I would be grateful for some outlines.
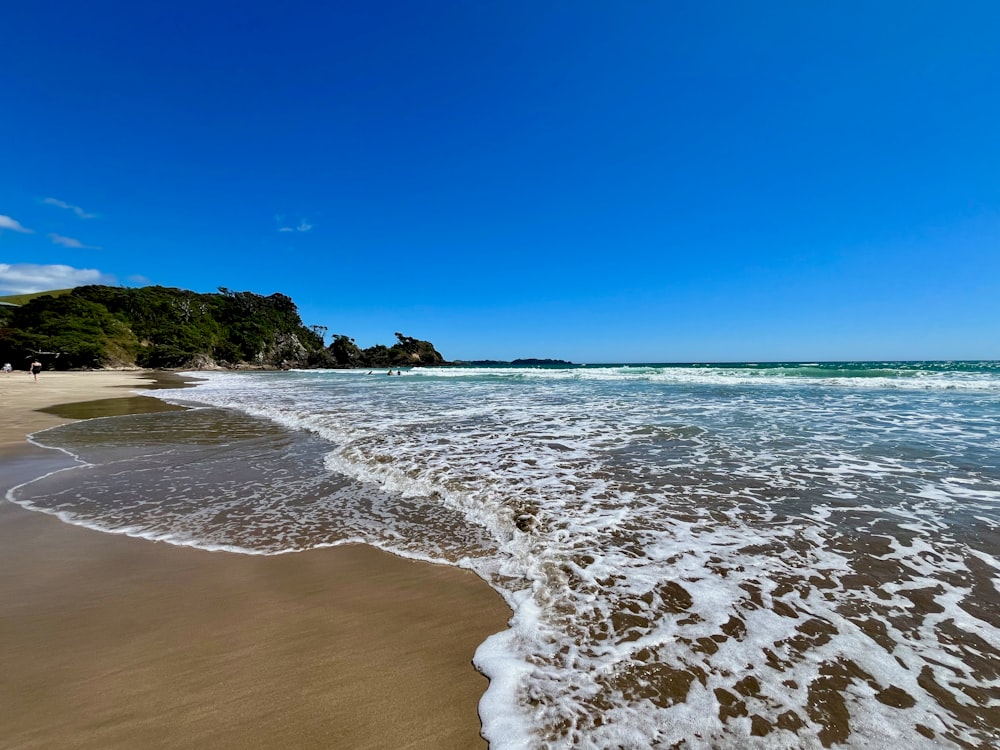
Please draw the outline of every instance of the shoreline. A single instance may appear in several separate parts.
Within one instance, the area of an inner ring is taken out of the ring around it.
[[[489,683],[470,663],[476,648],[490,635],[505,629],[510,612],[500,597],[471,572],[403,559],[361,544],[275,556],[211,552],[84,529],[0,499],[0,636],[0,706],[0,734],[9,748],[247,747],[485,748],[476,709]],[[10,487],[70,462],[64,455],[28,443],[26,434],[71,421],[70,415],[109,416],[164,403],[154,398],[121,393],[123,389],[143,389],[159,374],[143,371],[43,372],[37,383],[22,372],[0,377],[0,404],[6,417],[0,439],[0,498]]]

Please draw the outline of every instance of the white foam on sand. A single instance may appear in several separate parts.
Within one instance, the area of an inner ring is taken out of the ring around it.
[[[995,740],[984,720],[998,677],[981,666],[1000,655],[999,626],[977,607],[978,590],[997,588],[1000,565],[979,540],[997,523],[997,474],[968,455],[996,455],[1000,426],[979,398],[920,376],[921,388],[899,388],[866,377],[864,386],[771,374],[764,389],[748,374],[591,367],[562,370],[412,371],[412,378],[358,377],[358,373],[208,374],[197,388],[158,396],[240,411],[309,438],[255,438],[211,450],[215,463],[193,450],[189,465],[167,456],[178,471],[156,494],[173,502],[149,507],[139,497],[108,497],[100,507],[117,509],[113,526],[170,542],[277,552],[360,539],[400,554],[469,567],[500,591],[514,612],[509,629],[488,639],[476,653],[476,665],[492,681],[480,705],[484,733],[494,747],[645,747],[686,741],[688,747],[820,747],[833,741],[852,747],[954,747]],[[45,507],[79,515],[81,481],[68,488],[53,479]],[[238,461],[246,475],[226,482],[226,467]],[[133,455],[122,465],[142,476]]]

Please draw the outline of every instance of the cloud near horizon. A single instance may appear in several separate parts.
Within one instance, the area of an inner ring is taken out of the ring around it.
[[[35,231],[25,227],[16,220],[9,216],[4,215],[0,215],[0,230],[6,229],[21,233],[30,234]]]
[[[74,238],[64,236],[54,233],[50,233],[48,236],[54,244],[60,245],[64,247],[78,249],[102,249],[99,247],[85,244]]]
[[[117,283],[115,277],[101,272],[96,269],[80,269],[65,265],[13,264],[0,263],[0,294],[24,294],[70,288],[90,284],[106,284],[113,285]]]
[[[48,197],[42,200],[42,204],[55,206],[72,211],[78,218],[85,219],[96,218],[99,214],[90,213],[85,211],[80,207],[55,198]]]

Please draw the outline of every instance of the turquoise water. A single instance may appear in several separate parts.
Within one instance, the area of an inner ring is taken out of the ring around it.
[[[157,392],[157,397],[198,406],[193,411],[98,420],[61,427],[37,436],[87,463],[14,490],[12,499],[75,523],[184,544],[263,555],[360,540],[403,555],[472,569],[504,596],[515,612],[509,627],[480,646],[475,662],[492,680],[480,707],[485,733],[494,747],[854,747],[992,747],[998,742],[1000,699],[1000,362],[926,363],[865,362],[426,368],[388,377],[382,372],[197,373],[203,380],[194,390]]]

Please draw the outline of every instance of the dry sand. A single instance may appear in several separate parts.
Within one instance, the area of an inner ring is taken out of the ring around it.
[[[0,746],[7,748],[482,748],[476,705],[488,683],[470,664],[475,648],[489,635],[504,628],[510,611],[481,580],[464,571],[403,560],[361,545],[271,557],[200,551],[90,531],[0,500]],[[98,404],[100,414],[158,405],[150,398],[119,400],[150,377],[140,372],[42,373],[37,384],[22,372],[0,377],[0,498],[11,485],[66,462],[62,455],[26,443],[24,434],[67,420],[34,410],[52,404],[111,398]]]

